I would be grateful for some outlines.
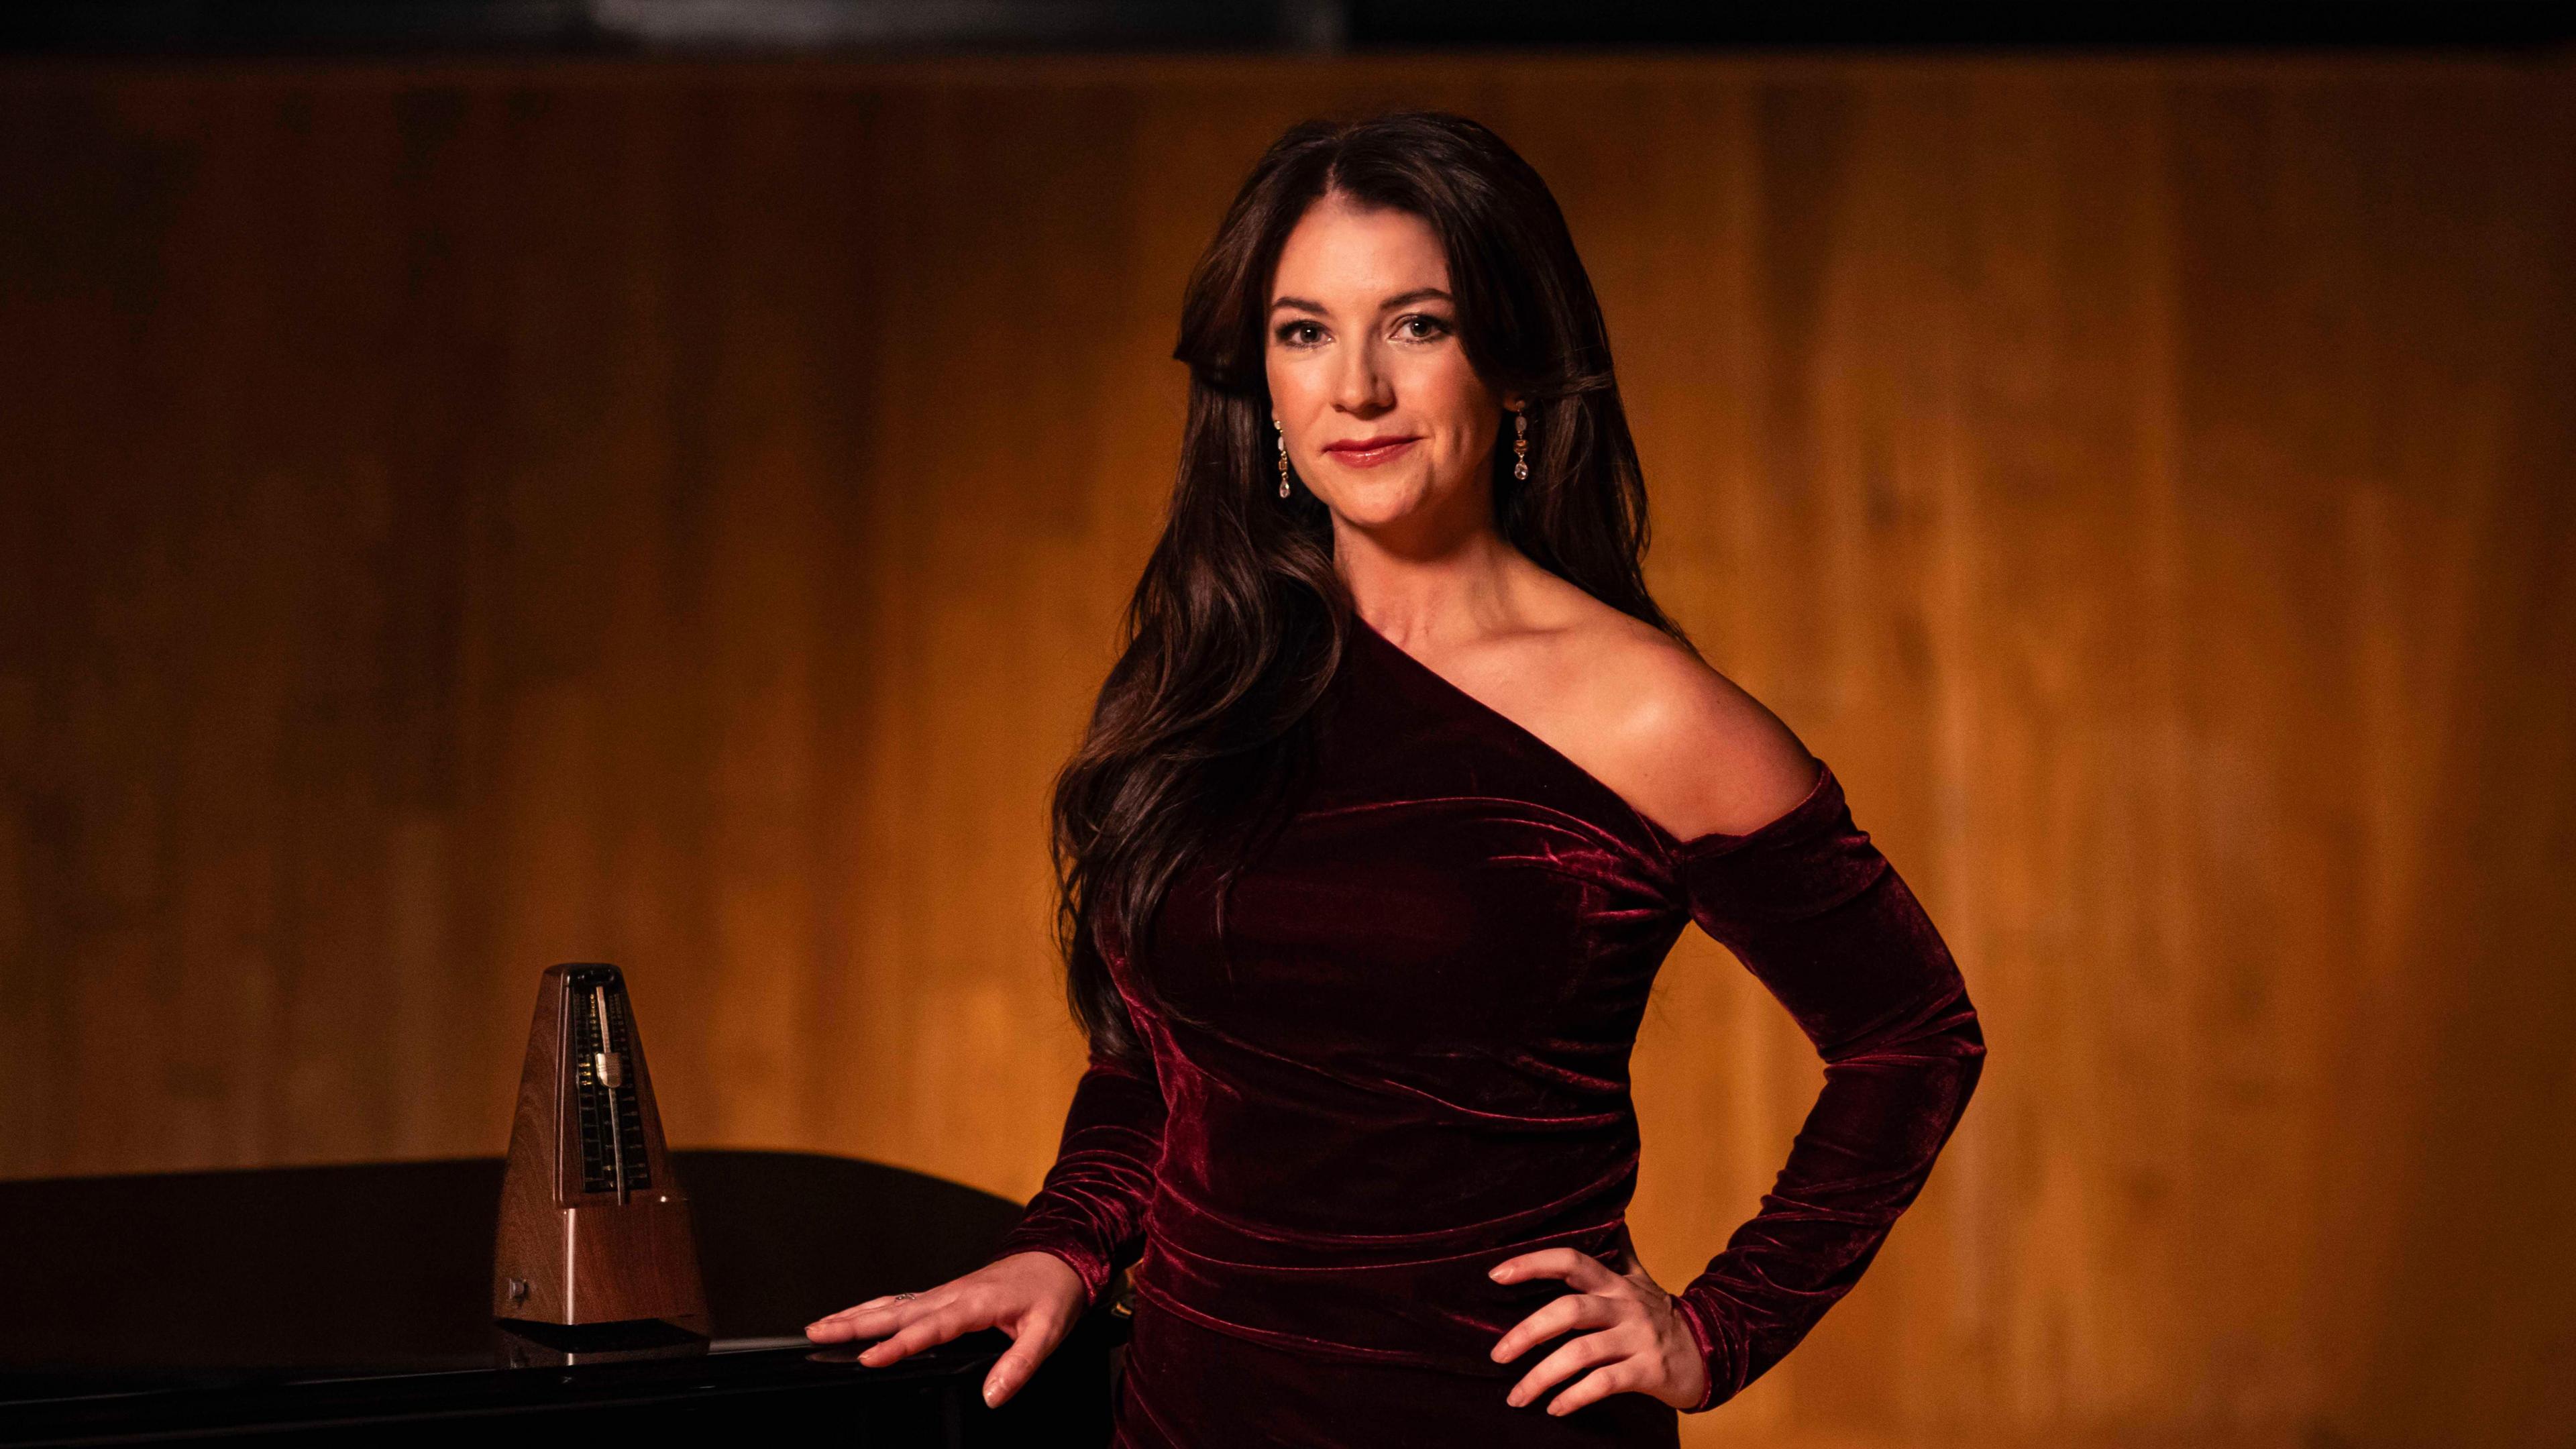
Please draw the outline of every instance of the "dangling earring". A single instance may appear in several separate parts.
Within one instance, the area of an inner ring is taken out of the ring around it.
[[[1515,461],[1513,471],[1516,481],[1526,482],[1528,476],[1527,449],[1528,418],[1525,411],[1516,411],[1515,416],[1516,434],[1514,444]]]
[[[1284,423],[1274,418],[1274,427],[1278,432],[1278,446],[1277,469],[1279,478],[1278,495],[1283,501],[1291,496],[1289,477],[1289,465],[1284,438]]]

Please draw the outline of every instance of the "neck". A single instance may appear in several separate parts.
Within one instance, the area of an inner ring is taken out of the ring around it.
[[[1493,527],[1488,509],[1447,528],[1431,526],[1432,520],[1411,521],[1410,527],[1363,528],[1335,516],[1335,562],[1362,618],[1393,643],[1433,648],[1505,629],[1518,615],[1518,570],[1529,565]]]

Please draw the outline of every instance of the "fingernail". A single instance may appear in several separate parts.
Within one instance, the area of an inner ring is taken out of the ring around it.
[[[984,1401],[989,1408],[997,1404],[997,1385],[988,1382],[983,1388],[982,1395]]]
[[[1505,1270],[1499,1265],[1489,1270],[1489,1277],[1499,1281],[1503,1276]]]

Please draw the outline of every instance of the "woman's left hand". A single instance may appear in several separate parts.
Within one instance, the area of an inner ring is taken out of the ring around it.
[[[1497,1362],[1509,1362],[1543,1341],[1582,1327],[1599,1330],[1567,1341],[1530,1370],[1507,1395],[1507,1402],[1516,1407],[1532,1403],[1550,1387],[1586,1369],[1591,1371],[1555,1395],[1547,1407],[1550,1415],[1563,1415],[1618,1392],[1640,1392],[1682,1410],[1698,1403],[1707,1389],[1707,1370],[1692,1332],[1675,1309],[1673,1297],[1655,1284],[1623,1237],[1618,1271],[1591,1255],[1569,1248],[1546,1249],[1509,1258],[1490,1271],[1498,1283],[1543,1277],[1561,1278],[1574,1290],[1546,1304],[1507,1332],[1491,1352]]]

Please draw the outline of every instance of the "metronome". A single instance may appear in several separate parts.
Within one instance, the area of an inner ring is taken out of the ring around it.
[[[703,1336],[709,1326],[688,1204],[673,1173],[623,976],[615,965],[569,962],[544,972],[526,1055],[504,1178],[496,1249],[494,1311],[498,1319],[567,1326],[660,1320]]]

